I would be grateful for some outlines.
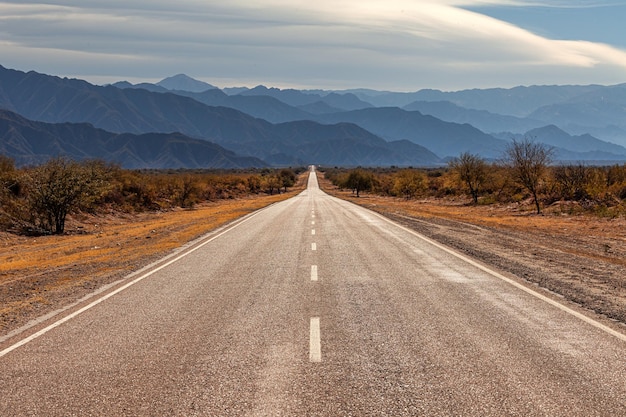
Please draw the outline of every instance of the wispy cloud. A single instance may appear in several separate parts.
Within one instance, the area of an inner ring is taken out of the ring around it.
[[[519,7],[530,3],[515,1],[486,1],[330,0],[231,0],[227,2],[190,0],[175,1],[66,1],[40,2],[0,2],[0,49],[4,65],[104,80],[105,74],[117,79],[157,79],[182,71],[214,83],[269,83],[277,85],[336,87],[369,87],[407,90],[428,87],[453,89],[471,85],[579,82],[615,82],[626,67],[626,52],[611,45],[584,41],[550,39],[466,8],[471,6],[492,5]],[[548,7],[573,7],[573,2],[552,0],[535,4]],[[591,6],[599,2],[579,1],[579,5]]]

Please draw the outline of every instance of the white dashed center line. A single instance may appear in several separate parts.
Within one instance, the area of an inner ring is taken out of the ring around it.
[[[311,281],[318,281],[318,269],[317,265],[312,265],[311,268]]]
[[[311,234],[313,235],[317,234],[315,232],[315,229],[312,229]]]
[[[312,251],[316,251],[317,249],[316,243],[314,241],[311,245],[311,249]]]
[[[310,320],[310,362],[321,362],[321,351],[320,328],[320,321],[319,317],[312,317]]]

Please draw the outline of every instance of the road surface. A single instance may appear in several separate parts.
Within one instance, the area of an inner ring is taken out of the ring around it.
[[[308,189],[293,199],[268,207],[198,241],[169,258],[128,278],[124,287],[114,288],[71,310],[0,343],[0,416],[140,416],[541,416],[626,416],[626,337],[523,286],[364,209],[321,193],[315,175],[310,176]]]

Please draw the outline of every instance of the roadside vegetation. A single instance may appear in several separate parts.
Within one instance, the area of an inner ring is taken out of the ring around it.
[[[100,161],[77,162],[64,159],[55,159],[38,166],[16,168],[12,160],[0,156],[0,336],[24,324],[31,319],[72,303],[100,287],[114,282],[191,241],[254,211],[295,195],[305,188],[308,175],[304,168],[290,169],[236,170],[165,170],[143,171],[126,170]]]
[[[442,201],[465,201],[465,205],[484,206],[515,204],[520,210],[532,211],[540,215],[547,207],[552,214],[572,214],[587,213],[610,218],[626,216],[626,165],[592,166],[581,163],[561,165],[552,163],[550,150],[531,141],[513,142],[503,161],[489,162],[476,155],[465,153],[450,161],[447,167],[432,169],[401,168],[365,169],[320,168],[331,183],[340,189],[351,190],[356,198],[363,192],[406,200],[423,199],[438,199]]]
[[[0,156],[0,231],[7,231],[18,234],[40,235],[45,234],[64,234],[67,215],[82,213],[96,214],[113,212],[134,213],[168,210],[175,208],[191,208],[200,203],[257,195],[272,195],[284,192],[295,185],[297,177],[304,169],[271,169],[230,171],[202,170],[127,170],[99,160],[91,160],[79,162],[63,158],[55,158],[37,166],[17,168],[11,159]]]

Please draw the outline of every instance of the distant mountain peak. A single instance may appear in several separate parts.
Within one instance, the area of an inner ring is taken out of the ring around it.
[[[212,85],[202,81],[200,81],[181,73],[164,79],[157,83],[156,85],[160,86],[169,90],[173,90],[195,92],[199,93],[211,89],[218,88]]]

